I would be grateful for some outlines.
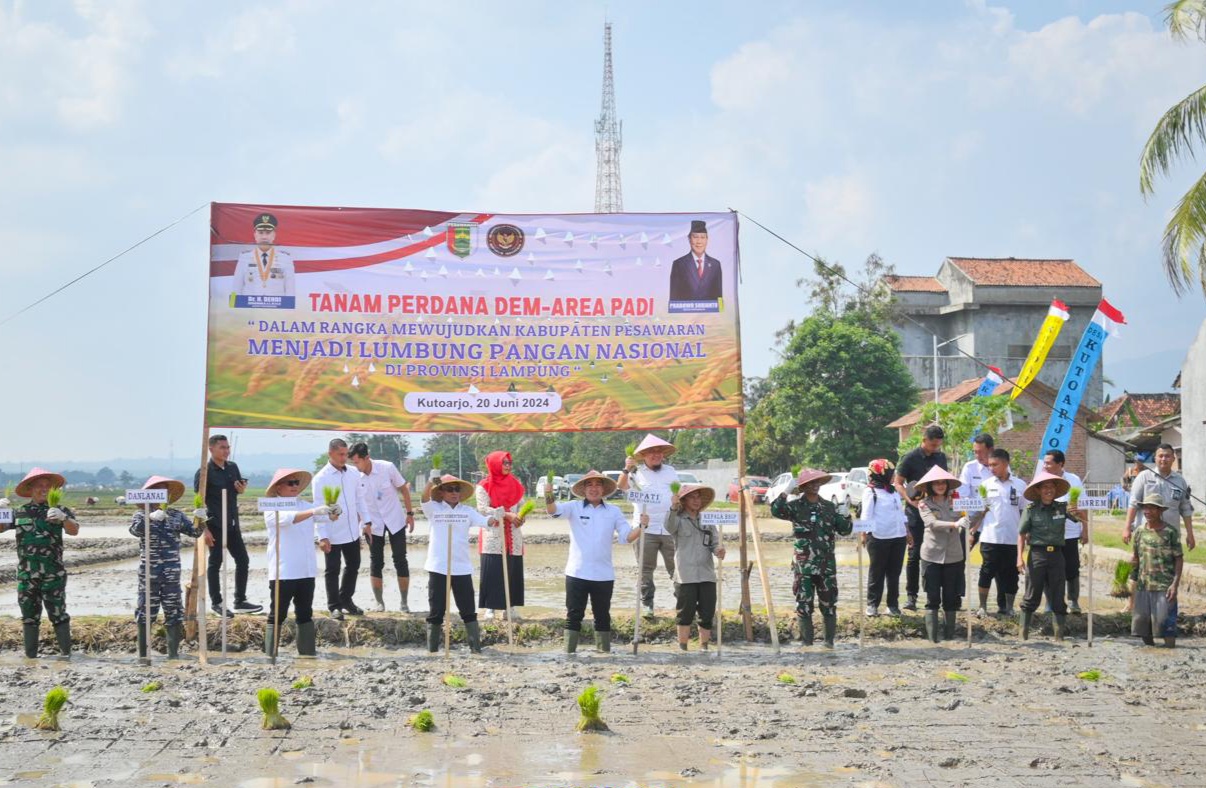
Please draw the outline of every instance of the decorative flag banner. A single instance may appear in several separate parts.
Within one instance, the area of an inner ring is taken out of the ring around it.
[[[1048,314],[1042,323],[1036,339],[1011,392],[1011,399],[1017,399],[1025,389],[1038,375],[1063,326],[1069,318],[1070,314],[1068,307],[1058,299],[1053,299]]]
[[[995,367],[990,366],[989,370],[976,393],[977,397],[991,396],[1003,381],[1003,376],[1000,369]]]
[[[734,213],[515,215],[408,210],[212,204],[206,419],[210,427],[367,431],[567,431],[740,426],[742,400],[737,298],[738,222]]]
[[[1073,355],[1062,384],[1058,392],[1048,426],[1042,440],[1040,455],[1055,449],[1067,452],[1071,438],[1074,419],[1090,376],[1100,360],[1105,340],[1110,335],[1118,335],[1118,325],[1125,324],[1124,316],[1103,298],[1085,330],[1078,347]]]

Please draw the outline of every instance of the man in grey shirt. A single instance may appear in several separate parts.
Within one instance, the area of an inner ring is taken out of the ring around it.
[[[1190,491],[1188,483],[1180,473],[1171,469],[1175,458],[1175,451],[1169,443],[1159,445],[1155,455],[1156,469],[1146,468],[1137,475],[1130,490],[1131,498],[1128,507],[1126,523],[1122,537],[1129,545],[1137,510],[1154,495],[1160,495],[1168,508],[1164,509],[1162,516],[1166,524],[1183,535],[1186,548],[1191,551],[1197,546],[1192,525],[1193,506],[1190,501]]]

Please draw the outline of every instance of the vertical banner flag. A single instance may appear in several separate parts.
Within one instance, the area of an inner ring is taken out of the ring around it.
[[[1041,369],[1064,324],[1069,318],[1070,314],[1067,306],[1058,299],[1053,299],[1048,313],[1041,326],[1033,346],[1014,385],[1010,399],[1016,399],[1035,378]]]
[[[389,432],[564,431],[741,426],[742,396],[737,311],[738,222],[735,213],[632,214],[523,214],[222,204],[214,203],[211,221],[206,418],[211,427]]]
[[[1118,326],[1125,324],[1124,315],[1102,298],[1072,357],[1066,374],[1057,395],[1048,426],[1042,440],[1040,455],[1055,449],[1067,452],[1070,444],[1074,419],[1090,376],[1100,360],[1104,343],[1108,335],[1118,335]]]
[[[989,373],[985,377],[976,393],[976,397],[991,396],[1003,381],[1003,377],[999,368],[989,366]]]

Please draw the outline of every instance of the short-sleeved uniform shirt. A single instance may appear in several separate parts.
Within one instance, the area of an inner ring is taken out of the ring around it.
[[[393,464],[384,460],[371,460],[372,466],[371,473],[360,475],[357,494],[358,508],[361,516],[372,523],[372,533],[377,536],[383,536],[387,528],[392,535],[406,526],[406,515],[398,494],[399,489],[406,486],[407,482]]]
[[[1160,495],[1168,508],[1163,511],[1162,520],[1180,534],[1181,522],[1182,517],[1192,516],[1194,510],[1190,501],[1189,486],[1184,477],[1177,471],[1173,471],[1167,476],[1160,476],[1156,470],[1148,468],[1139,473],[1132,485],[1130,492],[1131,496],[1129,508],[1141,508],[1142,504],[1156,494]]]
[[[1046,546],[1063,547],[1065,543],[1066,521],[1073,518],[1067,514],[1065,502],[1055,501],[1049,505],[1045,505],[1040,502],[1034,502],[1022,512],[1018,530],[1019,534],[1028,534],[1031,546]]]

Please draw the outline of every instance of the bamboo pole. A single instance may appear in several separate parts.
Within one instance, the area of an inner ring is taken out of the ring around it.
[[[270,662],[275,666],[279,647],[281,617],[280,602],[281,570],[281,531],[279,511],[274,511],[275,529],[275,556],[276,576],[274,586],[273,615],[274,636]],[[225,618],[225,610],[223,610],[223,618]],[[223,606],[227,603],[224,599]]]
[[[747,505],[755,553],[756,561],[758,565],[760,578],[766,604],[771,640],[776,655],[780,654],[780,646],[775,615],[768,574],[762,554],[760,532],[757,522],[752,513],[753,509],[752,505]],[[749,490],[742,489],[740,493],[743,500],[749,497]]]
[[[446,542],[445,609],[444,654],[445,658],[450,658],[452,619],[452,553],[453,523],[448,521],[445,528]]]
[[[747,513],[747,498],[745,494],[746,472],[746,456],[744,440],[744,428],[737,428],[739,505],[740,512],[739,521],[739,559],[741,590],[740,608],[746,642],[753,641],[750,584],[751,566],[748,559],[746,519]]]
[[[975,590],[972,577],[972,565],[970,554],[973,547],[973,535],[971,531],[969,519],[969,525],[965,531],[965,559],[967,618],[967,648],[972,648],[972,631],[974,619],[972,599],[972,594]]]
[[[500,507],[495,510],[495,515],[502,529],[502,562],[507,631],[508,645],[514,647],[511,597],[509,583],[509,553],[506,536],[505,509]]]
[[[862,543],[862,535],[861,533],[856,536],[856,549],[858,564],[858,607],[860,611],[859,642],[859,647],[863,648],[866,619],[866,608],[864,596],[863,564]]]
[[[223,547],[221,568],[222,572],[222,588],[223,608],[221,620],[221,656],[226,659],[227,653],[228,619],[225,606],[229,603],[230,598],[228,587],[228,561],[229,551],[224,549],[228,543],[228,489],[222,488],[222,498],[221,512],[222,518],[222,541]]]
[[[144,620],[146,651],[145,656],[140,657],[139,663],[146,666],[151,665],[151,568],[152,564],[151,557],[151,523],[150,516],[151,512],[149,503],[144,503]],[[167,505],[165,503],[162,508],[166,512]]]
[[[641,582],[643,571],[646,535],[643,528],[638,538],[637,556],[638,560],[636,587],[636,598],[633,629],[632,653],[637,656],[639,648],[641,612]],[[640,524],[640,515],[636,514],[638,525]]]
[[[720,659],[723,646],[723,611],[724,607],[723,596],[723,575],[724,559],[720,556],[717,567],[717,603],[714,624],[716,635],[717,658]],[[718,546],[723,550],[724,542],[723,523],[718,523]]]
[[[1094,604],[1095,600],[1094,593],[1094,541],[1091,526],[1092,517],[1088,511],[1084,511],[1084,527],[1088,548],[1088,602],[1087,625],[1087,645],[1092,648],[1094,637]]]
[[[201,536],[196,541],[194,547],[194,565],[190,612],[194,619],[196,636],[198,641],[198,657],[200,665],[208,666],[207,617],[206,591],[207,587],[207,546],[204,529]],[[207,424],[203,424],[202,437],[202,457],[197,488],[202,498],[203,507],[205,505],[207,488],[209,457],[209,429]],[[204,528],[208,529],[208,518]]]

